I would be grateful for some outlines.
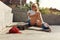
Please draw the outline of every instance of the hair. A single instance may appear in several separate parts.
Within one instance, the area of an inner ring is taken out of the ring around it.
[[[39,11],[39,8],[37,4],[36,3],[32,3],[34,4],[31,4],[31,8],[34,6],[38,9],[35,11]]]

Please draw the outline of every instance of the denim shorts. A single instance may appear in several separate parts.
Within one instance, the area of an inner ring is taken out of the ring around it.
[[[42,23],[42,24],[41,28],[45,29],[49,29],[44,25],[46,23]],[[30,27],[31,25],[30,24],[30,20],[27,21],[27,22]],[[36,25],[36,24],[35,23],[35,25]]]

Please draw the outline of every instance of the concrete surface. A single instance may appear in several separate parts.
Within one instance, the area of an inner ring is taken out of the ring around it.
[[[1,32],[0,33],[0,40],[60,40],[60,26],[58,25],[52,25],[50,26],[52,30],[52,32],[48,33],[50,32],[45,32],[32,30],[26,30],[22,31],[21,30],[22,34],[6,34],[10,28],[11,27],[8,27]]]

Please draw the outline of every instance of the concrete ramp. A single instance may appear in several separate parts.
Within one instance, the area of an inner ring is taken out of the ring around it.
[[[11,8],[2,2],[0,0],[0,10],[6,12],[11,12],[13,10]]]
[[[12,23],[13,16],[12,11],[12,9],[8,6],[2,2],[0,0],[0,31],[6,27],[8,25]]]

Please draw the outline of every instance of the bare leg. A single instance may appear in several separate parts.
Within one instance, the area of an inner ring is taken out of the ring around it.
[[[35,25],[36,21],[32,20],[30,20],[30,25],[33,25],[31,26]]]
[[[41,27],[42,25],[41,21],[39,20],[37,20],[36,23],[37,26]]]

